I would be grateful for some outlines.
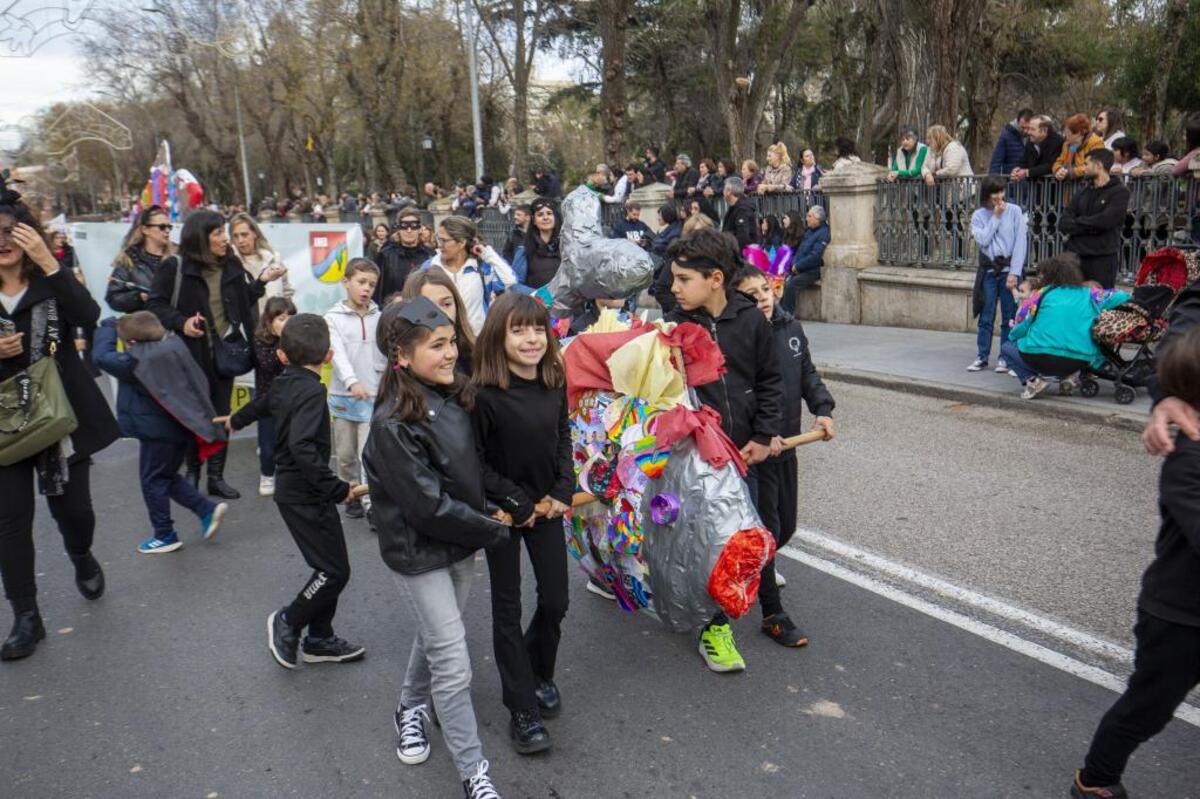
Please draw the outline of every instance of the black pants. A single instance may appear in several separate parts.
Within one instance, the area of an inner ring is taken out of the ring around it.
[[[283,613],[287,624],[297,629],[306,627],[311,638],[326,638],[333,635],[332,621],[337,609],[338,598],[350,579],[350,564],[340,517],[335,504],[293,504],[279,503],[278,508],[283,519],[307,564],[312,567],[313,572],[303,588]]]
[[[1096,281],[1105,289],[1111,289],[1115,287],[1118,264],[1118,255],[1114,253],[1110,255],[1088,256],[1080,256],[1080,260],[1084,279]]]
[[[1045,377],[1065,378],[1090,366],[1087,362],[1055,355],[1036,353],[1021,353],[1021,357],[1029,367]]]
[[[795,533],[798,509],[798,461],[794,450],[779,460],[766,461],[756,466],[757,476],[757,509],[764,525],[771,531],[776,543],[776,550],[786,545]],[[759,591],[759,598],[764,618],[783,611],[779,589],[775,581],[775,561],[773,557],[762,570]]]
[[[1200,628],[1168,622],[1139,610],[1134,630],[1136,639],[1134,669],[1124,693],[1101,720],[1086,758],[1082,780],[1089,787],[1112,785],[1120,781],[1129,757],[1137,747],[1161,731],[1191,690],[1200,683]]]
[[[537,706],[534,690],[538,681],[553,679],[561,633],[561,624],[568,607],[568,585],[566,551],[561,519],[541,521],[528,530],[513,529],[509,542],[504,547],[487,550],[491,587],[494,651],[501,679],[503,702],[510,711],[534,710]],[[537,606],[528,627],[522,631],[521,570],[521,543],[522,539],[532,564],[537,589]]]
[[[11,600],[34,598],[37,593],[35,574],[35,550],[33,538],[33,527],[35,508],[35,473],[34,458],[10,466],[0,467],[0,578],[3,582],[6,597]],[[61,496],[47,497],[49,509],[58,526],[68,555],[83,555],[91,550],[95,521],[90,494],[90,459],[84,459],[69,466],[69,479]]]
[[[209,371],[207,375],[210,388],[210,398],[217,416],[227,415],[231,412],[232,390],[235,379],[220,377]],[[230,448],[224,447],[210,456],[206,462],[208,466],[207,472],[209,479],[223,479],[225,462]],[[195,443],[190,446],[187,458],[190,470],[199,475],[201,467],[199,456]]]

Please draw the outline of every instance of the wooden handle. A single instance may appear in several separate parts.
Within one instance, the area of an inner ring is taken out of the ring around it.
[[[588,504],[597,500],[597,497],[590,493],[586,492],[578,492],[573,495],[572,503],[572,507],[577,507]]]
[[[369,492],[369,486],[365,484],[360,484],[352,488],[351,493],[353,499],[358,499],[368,494]]]
[[[818,441],[826,440],[826,434],[824,430],[816,430],[783,439],[783,449],[791,449],[800,446]]]

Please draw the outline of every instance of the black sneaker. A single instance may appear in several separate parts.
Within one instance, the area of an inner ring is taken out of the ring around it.
[[[487,760],[481,760],[476,769],[475,773],[463,782],[464,794],[467,799],[501,799],[490,779],[489,770],[489,764]]]
[[[561,696],[554,682],[550,680],[543,680],[534,688],[540,712],[543,718],[554,718],[560,715],[562,708]]]
[[[523,755],[528,755],[548,750],[551,746],[551,741],[548,733],[537,711],[530,710],[513,712],[510,722],[510,737],[517,752]]]
[[[299,632],[285,623],[283,619],[283,610],[272,612],[268,619],[268,647],[273,657],[280,666],[289,669],[295,669],[297,665],[297,650],[299,643]]]
[[[763,633],[780,645],[793,648],[806,646],[809,642],[808,638],[790,619],[786,613],[778,613],[764,619],[761,628]]]
[[[338,662],[350,662],[360,660],[365,656],[365,647],[352,644],[336,636],[320,639],[305,636],[302,647],[302,657],[305,663]]]
[[[394,723],[398,738],[396,750],[398,758],[401,762],[410,765],[422,764],[428,759],[431,749],[425,728],[425,723],[430,720],[427,705],[421,704],[410,708],[398,707],[394,715]]]
[[[351,519],[362,519],[365,515],[365,510],[360,500],[355,500],[346,505],[345,516]]]
[[[1080,780],[1080,772],[1076,770],[1070,794],[1073,799],[1128,799],[1128,794],[1124,786],[1119,783],[1102,787],[1085,787]]]

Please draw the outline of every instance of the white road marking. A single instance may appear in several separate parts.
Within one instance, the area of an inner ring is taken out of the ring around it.
[[[888,599],[1065,672],[1117,693],[1123,693],[1126,681],[1111,673],[957,612],[946,609],[908,593],[868,575],[853,571],[840,565],[789,546],[779,550],[779,554],[806,565]],[[1175,717],[1200,728],[1200,708],[1184,703],[1176,710]]]

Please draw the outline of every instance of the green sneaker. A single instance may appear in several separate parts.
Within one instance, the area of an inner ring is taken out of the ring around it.
[[[731,629],[727,623],[723,625],[710,625],[701,633],[698,649],[708,668],[714,672],[725,673],[745,670],[745,663],[735,646]]]

